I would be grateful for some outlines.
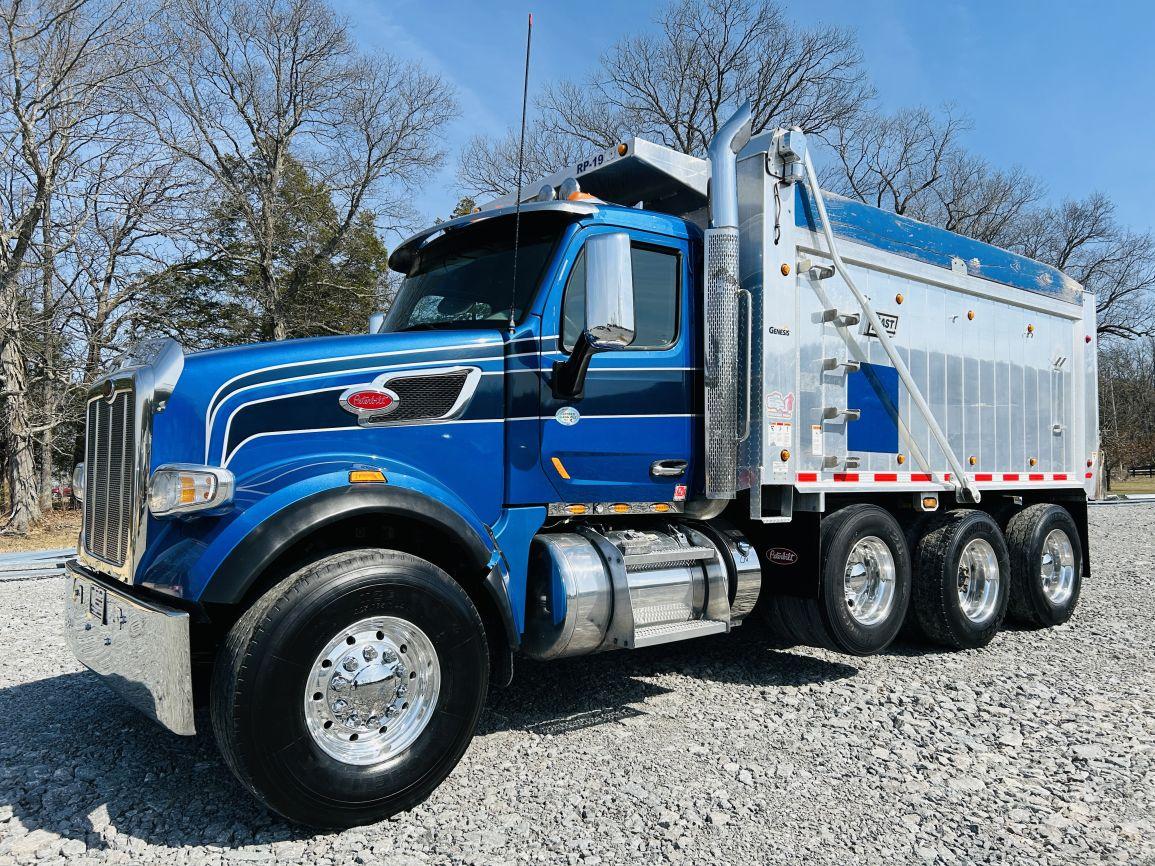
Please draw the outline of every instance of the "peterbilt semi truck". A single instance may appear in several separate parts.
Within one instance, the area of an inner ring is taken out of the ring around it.
[[[1088,571],[1086,505],[1097,475],[1095,300],[1058,270],[1021,256],[820,190],[805,135],[793,128],[752,135],[746,106],[720,127],[704,160],[634,137],[476,211],[417,233],[392,251],[390,266],[405,276],[391,309],[360,336],[294,340],[187,354],[169,339],[140,343],[88,396],[85,458],[74,479],[85,508],[77,558],[68,563],[66,629],[74,654],[140,710],[177,735],[194,735],[201,698],[226,763],[250,792],[287,819],[328,828],[372,822],[418,804],[448,775],[470,743],[489,686],[509,684],[517,655],[543,661],[726,634],[749,619],[771,639],[861,656],[884,650],[901,630],[947,649],[970,650],[993,640],[1008,614],[1040,628],[1069,619]]]

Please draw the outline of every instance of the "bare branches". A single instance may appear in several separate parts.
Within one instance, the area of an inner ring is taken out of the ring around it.
[[[1099,335],[1132,338],[1155,333],[1155,237],[1126,230],[1116,221],[1114,204],[1102,193],[1094,193],[1083,199],[1033,211],[1013,227],[1012,246],[1026,255],[1055,265],[1095,294],[1098,311]]]
[[[582,80],[562,81],[543,90],[529,148],[543,163],[541,174],[555,171],[596,149],[611,145],[628,134],[642,135],[688,153],[701,155],[718,127],[740,102],[749,98],[755,111],[754,132],[781,125],[797,125],[816,134],[849,122],[873,94],[861,67],[861,57],[852,34],[834,27],[799,28],[777,6],[762,0],[673,0],[659,12],[657,32],[624,38],[602,57],[597,68]],[[474,139],[462,156],[458,175],[468,192],[482,194],[505,192],[510,184],[509,135],[500,139]]]
[[[827,137],[842,170],[833,177],[837,190],[867,203],[903,214],[918,206],[921,198],[934,199],[932,191],[942,183],[950,164],[961,156],[957,138],[969,124],[947,105],[939,118],[925,108],[907,109],[888,116],[863,114],[833,130]]]
[[[405,213],[403,192],[439,165],[444,155],[436,137],[456,108],[450,87],[436,76],[387,55],[364,57],[355,50],[346,24],[321,0],[174,0],[172,16],[163,22],[155,38],[166,47],[167,58],[139,93],[142,113],[168,147],[234,203],[241,213],[249,243],[238,247],[254,254],[261,277],[254,301],[267,312],[268,338],[284,338],[286,310],[316,267],[338,247],[363,209],[370,208],[383,220],[400,220]],[[330,236],[311,259],[296,261],[288,271],[278,270],[275,247],[280,210],[288,204],[281,193],[289,159],[297,160],[311,175],[332,190],[338,203]]]
[[[54,219],[48,208],[56,201],[67,214],[69,189],[108,143],[123,135],[123,116],[117,109],[124,80],[145,65],[139,50],[139,17],[131,0],[44,0],[35,4],[9,0],[0,5],[0,212],[0,366],[6,463],[11,501],[7,527],[21,533],[38,518],[37,486],[32,446],[38,431],[50,431],[56,423],[59,388],[55,320],[57,313]],[[38,258],[42,266],[39,293],[25,265]],[[48,420],[36,423],[32,387],[40,388],[40,406]],[[39,340],[39,370],[32,347]],[[51,442],[42,451],[51,460]]]

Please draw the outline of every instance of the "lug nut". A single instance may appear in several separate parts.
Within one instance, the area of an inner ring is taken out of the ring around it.
[[[339,676],[335,676],[331,681],[330,686],[332,690],[339,692],[343,691],[349,686],[349,681],[343,677]]]
[[[345,671],[352,672],[358,669],[358,664],[357,659],[351,656],[345,659],[342,665]]]
[[[337,700],[332,704],[332,708],[334,712],[341,713],[345,711],[349,706],[347,702],[343,700]]]
[[[366,662],[370,662],[377,658],[378,652],[373,646],[368,646],[364,648],[362,655]]]

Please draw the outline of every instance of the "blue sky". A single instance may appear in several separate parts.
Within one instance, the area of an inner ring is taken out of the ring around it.
[[[788,15],[798,24],[832,23],[855,30],[883,108],[954,101],[974,121],[967,144],[997,165],[1020,164],[1045,182],[1054,201],[1102,189],[1117,202],[1120,219],[1137,230],[1155,231],[1155,7],[1144,0],[1105,0],[1093,5],[1071,2],[919,2],[912,0],[828,0],[818,3],[783,0]],[[528,3],[448,0],[334,0],[366,47],[418,60],[452,81],[459,93],[461,115],[445,136],[450,155],[445,169],[426,185],[413,204],[428,217],[447,214],[456,202],[456,155],[473,132],[499,133],[519,119],[526,11],[534,12],[535,28],[531,85],[584,72],[622,35],[651,27],[657,2],[577,3],[543,0]]]

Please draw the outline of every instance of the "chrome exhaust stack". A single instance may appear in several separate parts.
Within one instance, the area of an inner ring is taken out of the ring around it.
[[[740,287],[738,264],[739,233],[738,224],[737,154],[751,138],[752,106],[747,102],[719,128],[708,147],[711,176],[709,197],[710,227],[705,231],[704,254],[705,269],[704,286],[704,356],[706,453],[705,470],[706,494],[709,499],[730,500],[736,495],[738,446],[749,434],[749,429],[741,430],[738,417],[739,391],[748,392],[750,382],[742,382],[738,367],[739,343],[738,315]]]

